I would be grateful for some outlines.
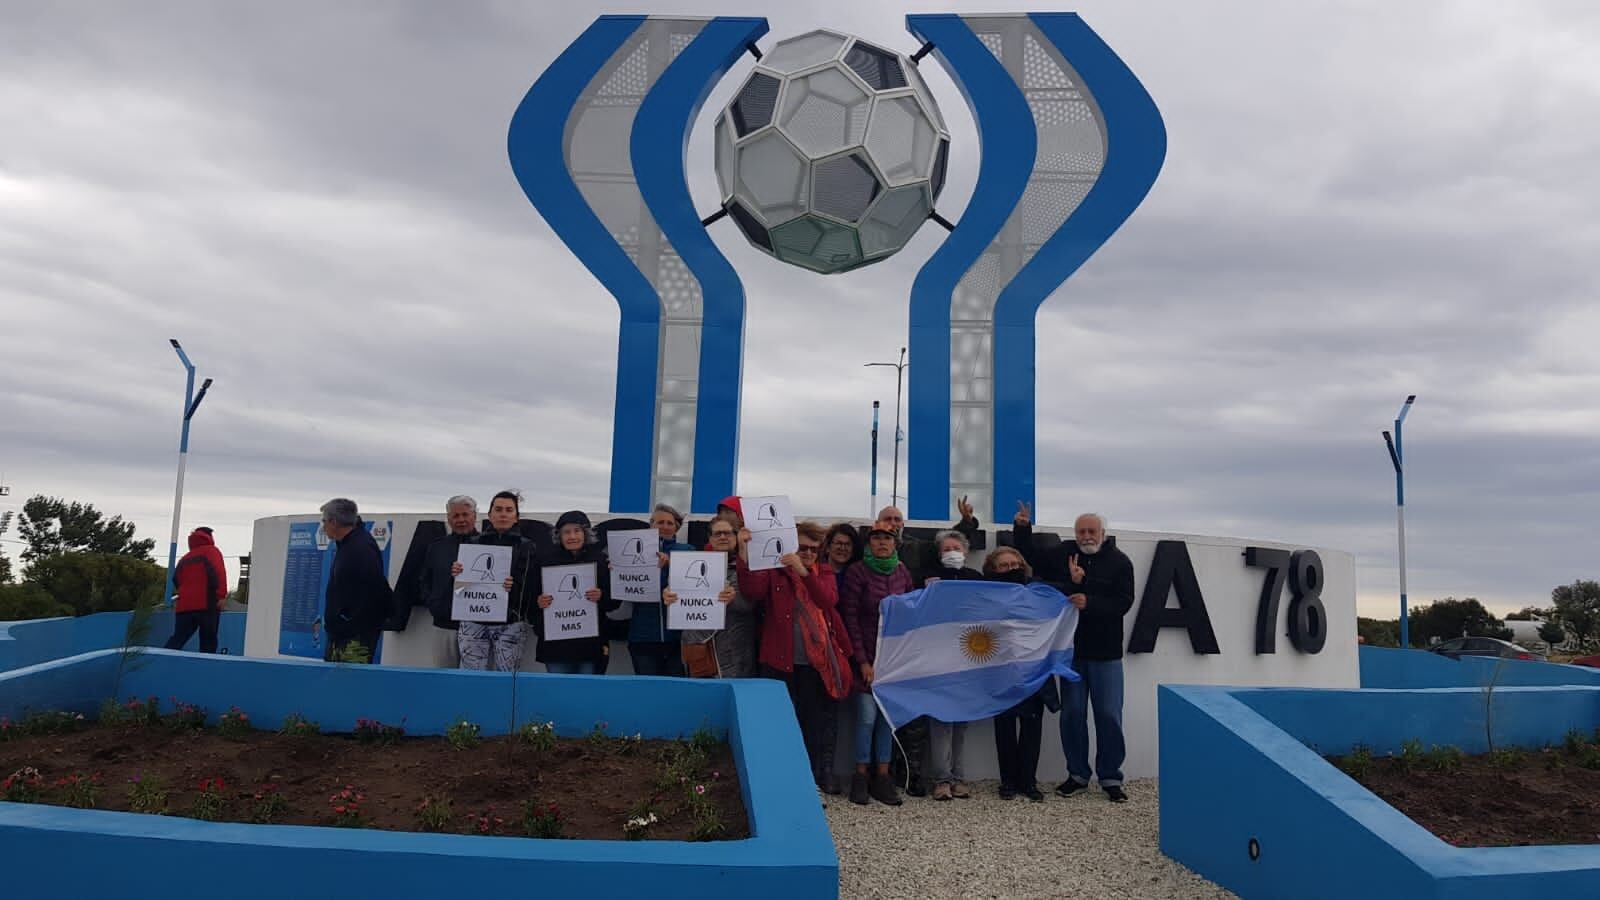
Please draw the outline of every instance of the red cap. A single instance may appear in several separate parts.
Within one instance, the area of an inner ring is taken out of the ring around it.
[[[719,502],[718,506],[730,508],[743,519],[742,505],[741,498],[737,495],[731,495],[724,498]]]

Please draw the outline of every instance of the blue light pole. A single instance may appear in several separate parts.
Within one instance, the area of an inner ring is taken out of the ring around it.
[[[191,420],[212,383],[212,378],[205,379],[197,396],[195,392],[195,369],[177,339],[170,339],[171,345],[179,357],[186,370],[186,388],[181,432],[173,518],[163,604],[170,604],[172,600],[180,524],[182,500]]]
[[[1403,649],[1410,648],[1407,600],[1403,462],[1402,425],[1417,396],[1408,395],[1394,423],[1393,436],[1386,430],[1383,434],[1396,475],[1399,580],[1400,586],[1400,644]]]
[[[905,361],[906,347],[900,348],[899,360],[895,363],[879,362],[863,364],[867,367],[894,367],[897,371],[896,422],[891,505],[899,506],[900,501],[898,490],[898,473],[901,444],[905,436],[901,426],[902,389],[905,370],[908,365]],[[875,518],[878,511],[874,510],[872,514]]]

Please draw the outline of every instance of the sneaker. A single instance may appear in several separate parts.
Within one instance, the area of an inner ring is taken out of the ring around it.
[[[1010,800],[1015,798],[1018,792],[1013,788],[1008,785],[1002,784],[999,789],[999,797],[1003,800]]]
[[[969,786],[963,781],[958,780],[951,785],[951,793],[954,798],[961,799],[967,799],[971,797],[971,792]]]
[[[858,772],[853,774],[849,794],[849,800],[855,804],[865,805],[870,802],[868,787],[868,776],[864,773]]]
[[[936,801],[947,801],[952,799],[953,795],[951,785],[945,782],[941,782],[935,785],[932,794],[932,799]]]
[[[1043,803],[1045,798],[1044,794],[1035,787],[1027,790],[1024,793],[1028,800],[1037,803]]]
[[[886,805],[897,806],[902,804],[903,800],[898,789],[891,779],[886,776],[874,776],[868,786],[868,792],[872,798]]]
[[[1076,793],[1087,789],[1088,785],[1069,779],[1056,787],[1055,792],[1062,797],[1069,797]]]
[[[1109,801],[1115,803],[1124,803],[1128,801],[1128,797],[1123,788],[1119,785],[1112,785],[1104,788],[1106,794]]]

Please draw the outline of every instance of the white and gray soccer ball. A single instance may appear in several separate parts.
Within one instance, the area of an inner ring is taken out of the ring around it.
[[[715,164],[723,207],[754,246],[783,261],[822,273],[841,272],[887,258],[902,248],[929,216],[945,181],[950,136],[935,100],[913,62],[904,55],[838,32],[819,30],[777,43],[759,62],[715,124]]]

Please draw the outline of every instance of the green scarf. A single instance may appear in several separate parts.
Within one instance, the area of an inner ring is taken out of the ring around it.
[[[898,552],[886,558],[879,558],[868,553],[862,560],[869,569],[879,575],[888,575],[893,573],[900,564]]]

